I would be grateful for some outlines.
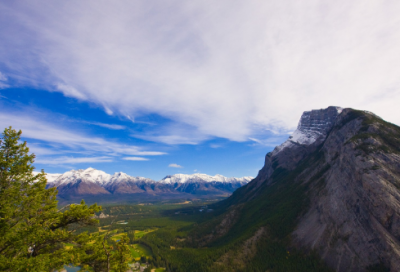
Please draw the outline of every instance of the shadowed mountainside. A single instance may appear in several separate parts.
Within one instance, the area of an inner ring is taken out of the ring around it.
[[[257,267],[262,270],[281,271],[299,270],[301,261],[294,261],[289,252],[301,252],[307,256],[320,256],[329,268],[338,271],[400,271],[400,128],[383,120],[370,112],[330,107],[323,110],[316,110],[304,113],[297,129],[287,141],[266,155],[265,164],[253,181],[237,190],[227,199],[217,203],[214,207],[220,215],[215,219],[200,225],[192,234],[193,243],[201,247],[217,247],[221,245],[234,244],[233,249],[220,258],[214,268],[223,271],[249,271],[248,267]],[[276,259],[283,258],[279,264],[268,256],[272,256]]]

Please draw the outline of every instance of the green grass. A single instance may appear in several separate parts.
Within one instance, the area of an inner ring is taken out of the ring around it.
[[[131,255],[137,262],[142,256],[148,257],[152,257],[153,253],[152,255],[151,249],[141,244],[133,244],[135,245],[130,245]]]
[[[133,246],[130,246],[130,249],[132,258],[136,260],[140,259],[141,255],[142,256],[139,250],[135,249],[137,248]]]
[[[135,238],[138,239],[142,238],[145,235],[149,233],[158,230],[156,229],[149,229],[147,230],[135,230]]]

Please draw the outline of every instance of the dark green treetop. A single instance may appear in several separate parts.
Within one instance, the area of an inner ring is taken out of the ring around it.
[[[82,258],[87,258],[88,252],[83,251],[81,245],[89,242],[91,238],[89,234],[78,235],[73,234],[76,227],[98,224],[98,220],[92,216],[102,208],[95,204],[88,207],[83,201],[79,204],[72,204],[62,210],[58,210],[56,196],[57,192],[54,188],[46,189],[47,181],[43,170],[37,175],[33,175],[34,168],[32,164],[35,158],[35,154],[30,154],[26,142],[20,143],[21,131],[17,132],[10,127],[5,129],[0,140],[0,271],[51,271],[69,263],[78,264]],[[71,248],[65,247],[65,243],[72,243],[77,246]]]

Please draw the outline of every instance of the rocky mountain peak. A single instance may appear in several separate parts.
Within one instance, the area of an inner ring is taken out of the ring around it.
[[[297,128],[289,138],[289,139],[279,146],[276,147],[271,155],[275,155],[279,153],[284,149],[298,144],[303,145],[308,145],[312,144],[317,141],[324,140],[329,132],[333,127],[338,116],[342,111],[343,109],[339,107],[334,106],[330,106],[329,108],[323,109],[307,111],[303,112],[301,117]]]
[[[343,108],[332,106],[325,109],[306,111],[301,116],[297,129],[298,130],[305,134],[322,134],[326,135],[333,126],[338,115],[342,112]]]

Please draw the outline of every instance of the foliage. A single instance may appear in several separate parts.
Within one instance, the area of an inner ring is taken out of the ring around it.
[[[0,271],[51,271],[59,268],[66,264],[79,264],[81,260],[92,259],[103,259],[104,249],[98,250],[93,246],[92,250],[85,251],[85,247],[93,241],[101,241],[85,233],[76,236],[76,230],[83,226],[97,225],[99,221],[92,216],[102,208],[95,204],[88,207],[83,200],[80,204],[71,204],[58,211],[56,196],[57,192],[54,188],[46,189],[46,179],[44,171],[36,175],[33,174],[34,154],[30,154],[26,142],[20,144],[21,131],[17,132],[10,127],[5,129],[0,140]],[[126,238],[115,245],[111,266],[116,271],[123,271],[124,266],[119,265],[126,256]],[[64,246],[69,243],[75,246]]]
[[[77,251],[80,256],[80,261],[81,271],[87,271],[89,268],[96,272],[99,271],[106,271],[125,272],[128,268],[128,262],[130,259],[129,239],[126,235],[122,235],[120,240],[118,242],[114,242],[111,238],[109,231],[108,233],[104,234],[97,233],[89,235],[86,233],[79,235],[78,241],[80,242]],[[90,242],[86,241],[90,240]]]

